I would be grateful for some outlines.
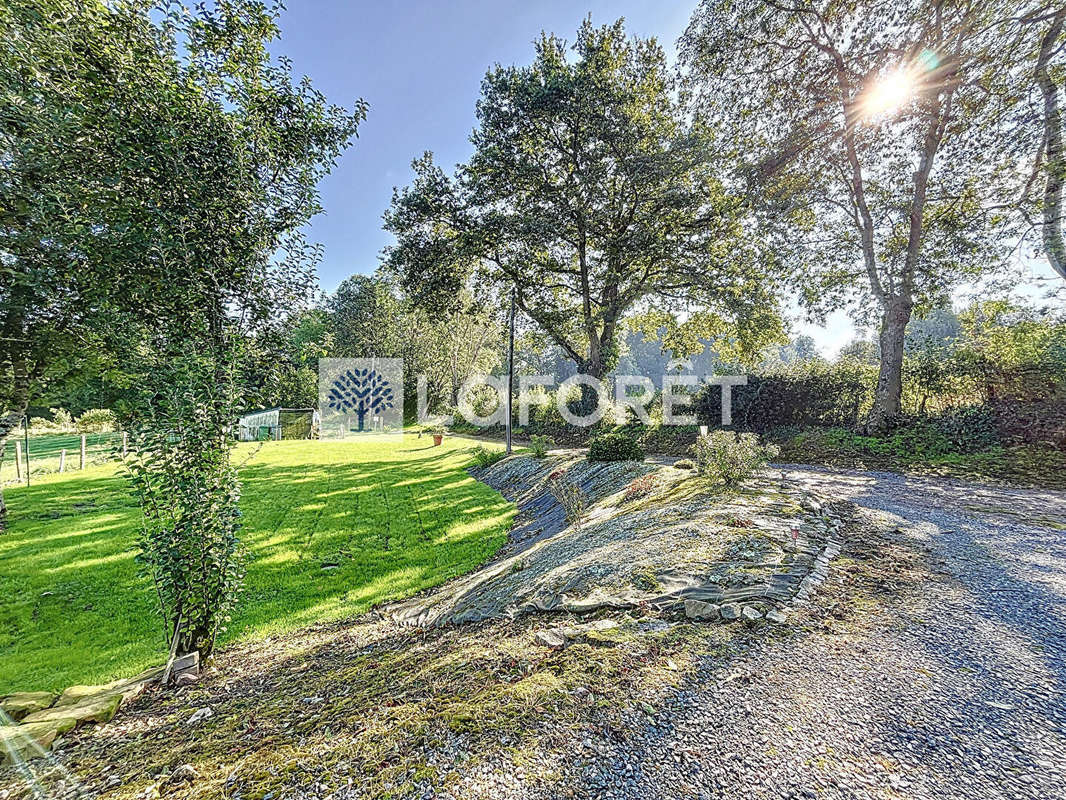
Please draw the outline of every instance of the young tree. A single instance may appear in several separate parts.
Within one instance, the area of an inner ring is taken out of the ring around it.
[[[745,208],[716,175],[708,139],[687,128],[662,51],[654,40],[626,39],[621,23],[596,29],[587,20],[578,32],[572,60],[565,41],[544,34],[536,45],[536,58],[530,67],[494,67],[483,80],[472,158],[449,179],[428,154],[414,163],[415,182],[395,194],[384,221],[397,240],[387,251],[386,268],[414,298],[428,308],[444,308],[474,274],[504,295],[515,289],[518,308],[552,337],[584,374],[603,378],[616,362],[621,322],[636,307],[701,308],[708,328],[729,333],[753,350],[777,327],[774,258],[745,233]]]
[[[888,427],[900,412],[904,334],[914,309],[941,302],[955,284],[1000,263],[1008,231],[1001,201],[1009,173],[1020,154],[997,136],[998,99],[987,90],[1003,3],[936,0],[783,3],[776,0],[703,1],[683,39],[684,58],[701,115],[726,132],[754,192],[759,195],[776,245],[804,271],[803,298],[815,311],[839,304],[858,290],[860,316],[873,304],[879,316],[880,372],[869,424],[874,430]]]

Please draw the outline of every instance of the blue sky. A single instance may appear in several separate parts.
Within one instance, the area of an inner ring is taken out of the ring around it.
[[[381,215],[390,202],[392,189],[410,181],[410,161],[428,149],[445,168],[470,156],[468,136],[475,123],[474,111],[482,77],[492,64],[530,63],[533,41],[543,29],[570,39],[587,13],[596,24],[606,24],[624,16],[629,33],[658,39],[673,61],[676,41],[685,28],[697,0],[672,3],[651,0],[549,1],[490,0],[346,2],[342,0],[291,0],[281,20],[282,36],[274,50],[291,58],[297,74],[306,74],[331,101],[350,107],[355,99],[362,96],[371,106],[358,140],[321,186],[325,214],[315,220],[309,235],[326,249],[320,268],[321,288],[330,292],[350,274],[371,272],[377,267],[379,254],[391,238],[382,229]],[[801,324],[796,331],[812,334],[825,355],[832,355],[855,334],[845,315],[835,315],[823,330]]]

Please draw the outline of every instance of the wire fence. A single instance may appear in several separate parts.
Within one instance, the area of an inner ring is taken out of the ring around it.
[[[89,434],[44,434],[30,435],[27,439],[20,435],[12,435],[7,442],[3,462],[0,466],[0,482],[6,485],[26,484],[28,467],[31,485],[33,478],[63,472],[73,471],[120,459],[125,435],[119,432]],[[84,459],[82,447],[84,437]]]

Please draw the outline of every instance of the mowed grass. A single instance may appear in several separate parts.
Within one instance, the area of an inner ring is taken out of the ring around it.
[[[30,454],[31,484],[35,478],[59,471],[62,450],[66,450],[65,471],[78,470],[80,462],[81,434],[33,434],[28,441]],[[20,435],[13,435],[7,442],[5,456],[0,468],[0,481],[7,485],[25,481],[25,454],[26,440]],[[115,432],[86,434],[86,451],[87,467],[119,458],[122,434]],[[22,457],[17,468],[15,462],[17,442]]]
[[[276,634],[312,623],[358,615],[379,602],[406,597],[470,570],[491,556],[504,542],[515,508],[493,490],[467,475],[473,447],[465,440],[446,438],[442,447],[433,447],[430,438],[368,436],[343,442],[298,441],[240,445],[234,454],[243,482],[243,537],[249,556],[246,589],[223,641]],[[133,553],[141,514],[118,465],[110,464],[41,479],[29,487],[7,487],[8,529],[0,535],[0,696],[9,691],[59,689],[75,684],[98,683],[143,670],[165,659],[164,639],[149,580],[139,576]]]

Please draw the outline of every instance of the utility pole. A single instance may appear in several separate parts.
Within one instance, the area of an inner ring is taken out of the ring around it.
[[[508,386],[506,406],[506,453],[511,455],[512,449],[512,405],[514,374],[514,337],[516,289],[512,288],[510,305],[509,326],[508,369]]]

